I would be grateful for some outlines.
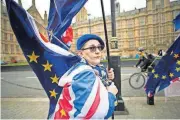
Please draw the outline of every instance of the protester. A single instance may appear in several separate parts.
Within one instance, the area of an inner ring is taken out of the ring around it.
[[[143,47],[139,47],[141,48],[138,48],[139,56],[140,56],[139,60],[135,66],[133,67],[137,67],[140,66],[142,72],[146,71],[148,67],[148,66],[152,64],[153,68],[154,66],[155,65],[151,63],[154,61],[155,57],[153,55],[146,52],[145,53],[145,49]]]
[[[82,119],[105,119],[109,118],[112,114],[114,110],[114,104],[116,100],[116,95],[118,91],[116,87],[113,83],[109,86],[104,87],[106,86],[103,85],[103,81],[108,81],[104,79],[107,79],[107,74],[102,66],[100,66],[100,62],[102,54],[102,50],[103,50],[105,45],[104,44],[103,40],[99,37],[95,35],[91,34],[87,34],[82,36],[77,40],[77,48],[78,54],[82,59],[80,62],[75,65],[64,75],[62,77],[59,81],[59,86],[63,86],[63,90],[57,105],[55,115],[54,113],[54,118],[68,118],[73,119],[71,118]],[[112,68],[108,73],[108,78],[113,79],[114,79],[114,73]],[[63,116],[69,116],[67,117],[61,117],[62,115],[63,112]],[[59,113],[58,111],[63,111]]]

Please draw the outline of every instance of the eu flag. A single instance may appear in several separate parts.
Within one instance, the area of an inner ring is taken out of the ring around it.
[[[59,79],[60,79],[63,74],[68,71],[71,66],[80,61],[80,58],[54,44],[53,44],[48,41],[43,40],[40,35],[35,23],[33,17],[29,14],[15,2],[12,0],[6,0],[6,4],[9,17],[10,23],[14,32],[18,42],[29,64],[38,78],[48,97],[50,101],[50,105],[48,118],[51,117],[52,113],[55,111],[55,107],[58,99],[62,90],[62,88],[58,86]]]
[[[173,21],[175,29],[175,31],[180,30],[180,12]]]
[[[153,96],[155,93],[161,90],[162,90],[167,87],[172,83],[180,80],[180,34],[172,45],[168,50],[165,56],[164,55],[161,59],[152,71],[153,72],[151,72],[145,87],[145,90],[149,97]]]
[[[77,14],[87,1],[88,0],[51,0],[50,3],[50,7],[48,21],[48,25],[47,29],[53,33],[56,37],[62,41],[62,36],[63,34],[71,24],[73,17]],[[59,42],[54,38],[52,38],[51,42],[55,44],[63,47],[61,43]],[[68,45],[67,47],[69,47]]]

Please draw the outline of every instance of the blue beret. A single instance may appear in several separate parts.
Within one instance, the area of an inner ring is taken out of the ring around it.
[[[77,50],[80,50],[84,45],[84,44],[90,40],[95,40],[99,41],[102,46],[104,46],[104,42],[103,41],[99,36],[92,34],[86,34],[82,36],[77,40],[76,45]]]

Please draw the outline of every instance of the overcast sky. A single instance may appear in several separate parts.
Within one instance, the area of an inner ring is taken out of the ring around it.
[[[120,11],[122,12],[123,10],[127,11],[132,10],[136,7],[137,9],[146,7],[146,0],[116,0],[120,2]],[[89,1],[85,4],[86,10],[87,8],[88,13],[90,13],[92,17],[100,17],[102,16],[101,9],[100,0],[87,0]],[[49,6],[50,0],[36,0],[36,6],[38,10],[42,16],[42,18],[45,10],[46,10],[48,14],[49,8]],[[105,14],[108,15],[110,14],[110,0],[103,0],[104,2],[104,4]],[[32,0],[21,0],[24,8],[27,9],[32,5]],[[172,1],[176,1],[174,0],[169,0]],[[19,0],[15,0],[17,1]]]

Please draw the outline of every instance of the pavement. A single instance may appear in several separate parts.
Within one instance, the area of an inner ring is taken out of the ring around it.
[[[161,97],[156,97],[155,95],[155,105],[148,105],[146,102],[146,97],[123,97],[123,98],[126,110],[127,108],[128,114],[126,115],[115,115],[114,119],[180,119],[180,97],[167,97],[169,98]],[[1,119],[46,119],[47,117],[49,105],[48,100],[47,98],[1,98]]]

